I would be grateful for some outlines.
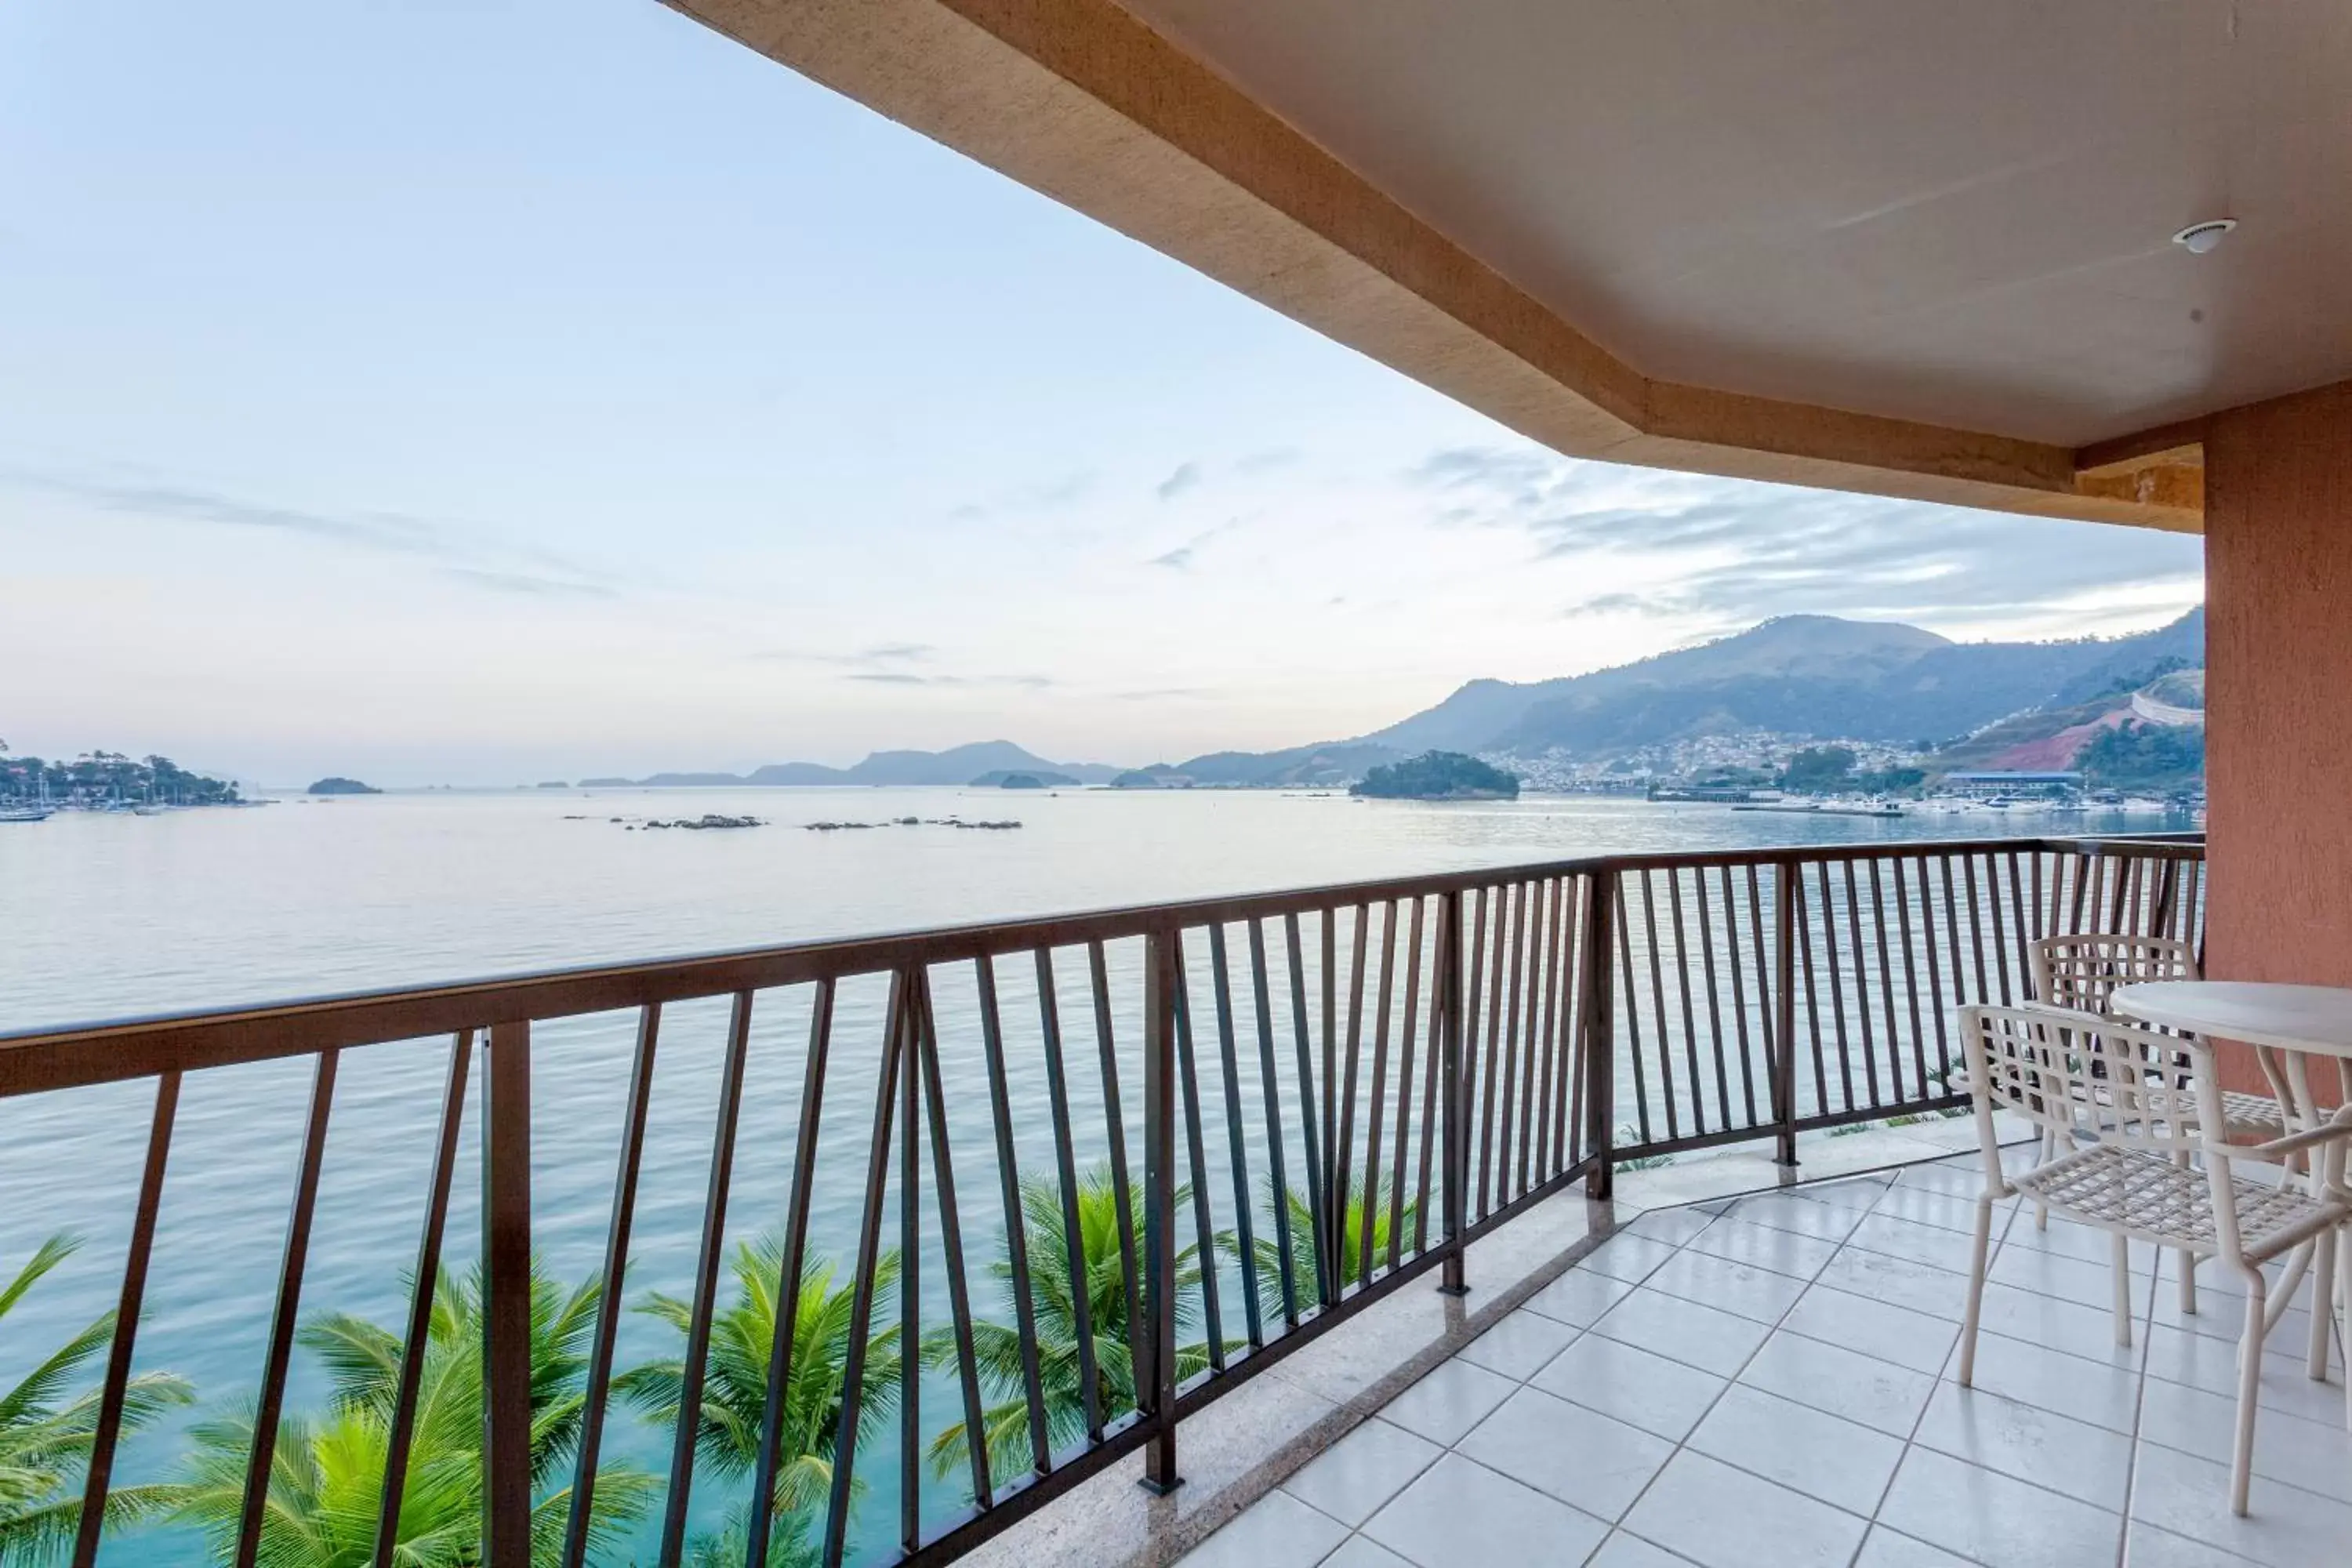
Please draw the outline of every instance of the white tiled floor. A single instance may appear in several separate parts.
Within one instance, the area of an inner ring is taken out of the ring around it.
[[[2134,1346],[2114,1345],[2107,1238],[2053,1220],[2046,1233],[2012,1205],[2000,1213],[1975,1390],[1952,1382],[1979,1170],[1974,1155],[1903,1172],[1647,1214],[1186,1557],[1192,1568],[1456,1568],[1456,1564],[1585,1564],[1591,1568],[2080,1568],[2352,1564],[2352,1457],[2340,1363],[2326,1386],[2302,1373],[2309,1317],[2292,1311],[2265,1354],[2252,1518],[2231,1516],[2224,1489],[2241,1295],[2206,1268],[2199,1315],[2180,1315],[2169,1261],[2133,1249]]]

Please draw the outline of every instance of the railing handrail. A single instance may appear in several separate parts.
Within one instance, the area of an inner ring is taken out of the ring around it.
[[[1230,923],[1560,877],[1728,867],[1826,864],[1918,854],[2100,853],[2109,847],[2147,858],[2186,859],[2201,855],[2201,834],[2153,834],[1909,840],[1588,856],[1019,918],[403,986],[0,1033],[0,1098],[150,1077],[166,1069],[225,1066],[436,1036],[501,1020],[543,1021],[1032,951],[1136,938],[1205,924]]]

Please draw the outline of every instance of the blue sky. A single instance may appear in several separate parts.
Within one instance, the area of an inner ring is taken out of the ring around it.
[[[1009,737],[1056,756],[1130,762],[1358,733],[1427,704],[1474,675],[1534,679],[1602,666],[1791,611],[1907,618],[1957,637],[2071,636],[2157,624],[2201,596],[2197,541],[1570,462],[645,0],[414,0],[368,5],[21,0],[0,9],[0,732],[18,752],[149,751],[275,783],[336,770],[395,783],[478,782],[858,756],[869,748]]]

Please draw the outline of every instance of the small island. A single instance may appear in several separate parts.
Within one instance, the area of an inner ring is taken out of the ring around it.
[[[313,782],[305,793],[313,795],[356,795],[383,794],[382,790],[352,778],[338,776],[328,776]]]
[[[1368,798],[1428,800],[1435,801],[1514,799],[1519,795],[1519,777],[1466,754],[1433,751],[1402,762],[1373,767],[1350,790],[1351,795]]]

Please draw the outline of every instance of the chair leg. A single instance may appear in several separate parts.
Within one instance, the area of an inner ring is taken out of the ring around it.
[[[2128,1348],[2132,1343],[2131,1283],[2128,1269],[2128,1239],[2118,1232],[2113,1236],[2114,1308],[2116,1323],[2116,1342],[2118,1346]]]
[[[2197,1311],[2197,1289],[2194,1271],[2199,1258],[2195,1253],[2184,1249],[2179,1254],[2180,1310],[2184,1315],[2195,1315]]]
[[[2306,1372],[2313,1381],[2325,1382],[2327,1376],[2335,1316],[2330,1297],[2337,1271],[2338,1233],[2331,1228],[2318,1238],[2312,1271],[2313,1310]],[[2347,1384],[2352,1384],[2352,1373],[2347,1373]]]
[[[2344,1349],[2347,1364],[2347,1429],[2352,1432],[2352,1246],[2339,1240],[2337,1254],[2338,1274],[2336,1306],[2344,1315]]]
[[[2263,1342],[2266,1327],[2263,1279],[2257,1272],[2250,1282],[2243,1332],[2240,1348],[2240,1388],[2231,1474],[2231,1506],[2233,1513],[2243,1518],[2248,1512],[2252,1457],[2258,1400]]]
[[[2045,1164],[2056,1159],[2056,1132],[2045,1126],[2040,1132],[2036,1148],[2038,1163]],[[2049,1214],[2046,1203],[2036,1197],[2036,1230],[2047,1232]]]
[[[1976,1351],[1982,1298],[1987,1275],[1994,1197],[1989,1192],[1979,1198],[1970,1276],[1964,1314],[1958,1382],[1963,1387],[1972,1386],[1973,1361]]]

